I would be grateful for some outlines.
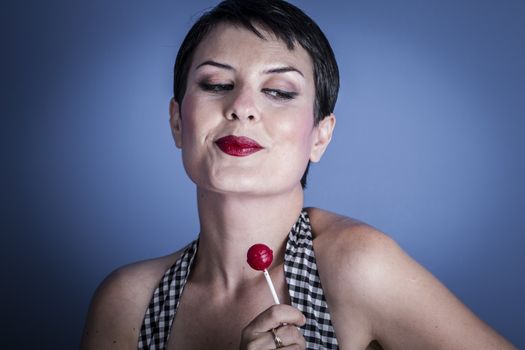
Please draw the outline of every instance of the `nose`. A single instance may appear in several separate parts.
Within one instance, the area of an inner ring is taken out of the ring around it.
[[[259,113],[256,106],[254,93],[250,88],[246,87],[244,88],[240,88],[231,95],[231,100],[228,107],[226,108],[225,115],[228,120],[249,121],[254,121],[258,119]]]

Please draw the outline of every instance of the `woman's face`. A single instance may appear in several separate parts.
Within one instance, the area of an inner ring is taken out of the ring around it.
[[[300,185],[300,181],[309,160],[318,161],[326,144],[319,153],[319,128],[328,122],[324,120],[315,128],[313,124],[315,89],[311,57],[299,44],[289,51],[285,43],[274,38],[272,34],[261,31],[267,40],[261,39],[249,30],[222,23],[197,46],[188,75],[186,91],[180,110],[174,101],[171,106],[171,124],[177,147],[182,149],[183,162],[188,175],[199,187],[222,193],[272,194],[291,190]],[[328,121],[330,136],[334,122]]]

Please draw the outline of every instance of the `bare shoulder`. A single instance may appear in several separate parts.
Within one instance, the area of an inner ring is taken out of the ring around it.
[[[368,324],[371,329],[374,320],[370,317],[378,306],[383,310],[388,304],[388,291],[397,288],[395,275],[400,275],[410,270],[411,278],[419,278],[423,269],[406,254],[402,250],[394,240],[377,229],[359,220],[316,208],[308,208],[314,239],[313,243],[317,263],[323,286],[328,298],[338,305],[353,305],[352,312],[358,314],[368,315],[366,319],[359,320],[363,324]]]
[[[315,208],[308,208],[314,239],[314,248],[321,281],[334,322],[334,327],[342,344],[365,346],[375,339],[386,348],[467,349],[497,348],[502,349],[513,349],[512,345],[482,321],[459,300],[438,280],[428,271],[405,253],[393,239],[371,226],[352,218]]]
[[[404,254],[395,241],[377,229],[359,220],[316,208],[307,208],[314,237],[314,246],[316,257],[321,263],[330,266],[329,276],[334,274],[336,281],[351,282],[352,287],[360,287],[366,282],[371,283],[375,281],[370,280],[364,281],[360,276],[358,281],[346,281],[347,278],[355,279],[365,271],[368,278],[379,278],[378,274],[383,273],[382,269],[373,269],[385,264],[391,265],[392,261],[401,258]],[[367,289],[373,286],[367,284]]]
[[[390,246],[396,243],[386,235],[375,228],[363,222],[356,219],[331,212],[317,208],[307,208],[312,228],[316,250],[344,249],[348,253],[355,252],[356,253],[371,249],[384,248],[393,248]]]
[[[118,268],[107,276],[98,287],[92,299],[82,339],[81,349],[98,349],[111,347],[115,349],[121,349],[136,348],[140,329],[146,309],[150,301],[153,292],[163,275],[182,253],[182,251],[162,257],[135,263]]]

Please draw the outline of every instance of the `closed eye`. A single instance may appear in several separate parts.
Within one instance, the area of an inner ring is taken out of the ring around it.
[[[202,90],[212,92],[218,93],[221,92],[233,90],[233,84],[214,84],[203,82],[202,82],[198,84]]]
[[[294,98],[299,94],[296,92],[287,91],[276,89],[272,89],[266,88],[262,90],[262,91],[274,99],[281,100],[289,100]]]

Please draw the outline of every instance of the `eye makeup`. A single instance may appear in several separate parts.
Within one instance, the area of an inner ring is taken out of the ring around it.
[[[199,86],[203,91],[214,92],[218,93],[221,92],[233,90],[234,86],[233,84],[214,83],[210,83],[205,81],[202,81],[198,83]]]

